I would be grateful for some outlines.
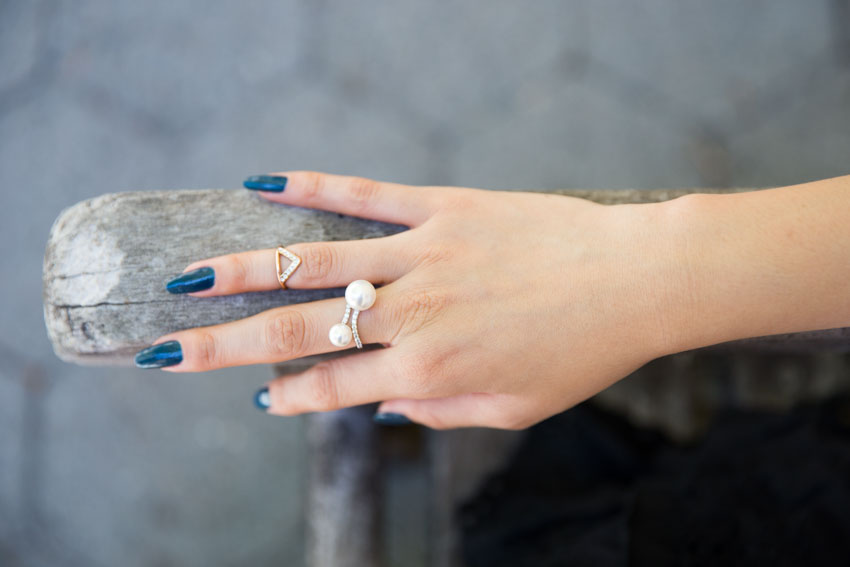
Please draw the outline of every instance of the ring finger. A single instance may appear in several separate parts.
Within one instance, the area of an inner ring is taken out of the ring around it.
[[[328,335],[330,327],[339,322],[345,310],[345,300],[337,298],[277,308],[240,320],[213,326],[194,328],[169,334],[158,339],[154,345],[136,355],[137,366],[183,372],[195,372],[240,365],[277,362],[339,350],[331,343]],[[374,307],[360,313],[357,327],[363,343],[388,343],[398,332],[394,330],[392,302],[386,298],[390,295],[386,287],[379,290]]]

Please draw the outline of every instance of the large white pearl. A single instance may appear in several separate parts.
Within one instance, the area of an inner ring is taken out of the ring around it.
[[[337,323],[330,328],[329,335],[330,342],[337,347],[343,347],[348,345],[352,339],[352,330],[348,325],[341,323]]]
[[[364,311],[372,307],[376,299],[376,291],[373,285],[369,282],[365,280],[356,280],[348,285],[345,292],[346,303],[353,309],[360,311]]]

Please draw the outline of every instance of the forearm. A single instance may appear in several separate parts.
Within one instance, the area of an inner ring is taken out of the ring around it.
[[[850,326],[850,176],[776,189],[724,195],[697,194],[669,202],[664,213],[674,229],[673,257],[675,277],[664,291],[670,334],[675,337],[675,350],[685,350],[740,338]]]

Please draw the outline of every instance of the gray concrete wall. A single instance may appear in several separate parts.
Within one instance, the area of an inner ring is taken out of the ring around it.
[[[61,363],[50,353],[41,318],[40,261],[50,224],[63,207],[105,192],[167,188],[238,187],[244,175],[277,169],[311,168],[413,183],[439,183],[501,188],[563,187],[767,186],[845,174],[850,168],[848,9],[846,1],[548,1],[407,2],[302,0],[222,2],[148,0],[144,2],[9,0],[0,2],[0,328],[0,564],[6,566],[299,565],[302,557],[304,457],[300,419],[270,419],[251,408],[251,394],[269,375],[265,368],[243,368],[194,376],[121,369],[80,368]]]

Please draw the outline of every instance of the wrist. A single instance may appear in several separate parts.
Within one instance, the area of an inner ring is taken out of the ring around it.
[[[696,228],[706,223],[710,203],[706,201],[710,195],[695,193],[658,204],[659,225],[666,232],[668,265],[663,281],[659,284],[661,292],[659,309],[665,316],[667,339],[665,355],[685,351],[723,341],[722,334],[716,322],[710,320],[711,313],[706,304],[706,289],[708,285],[711,261],[706,258],[707,244],[703,235],[704,231]]]
[[[735,250],[735,237],[733,229],[725,224],[721,208],[724,195],[693,193],[672,200],[654,204],[653,221],[658,230],[659,246],[665,258],[654,278],[657,292],[654,297],[661,341],[659,347],[663,356],[732,340],[747,335],[741,325],[741,314],[735,300],[743,300],[744,291],[740,276],[746,272],[740,266],[742,260]]]
[[[799,186],[725,194],[694,194],[660,204],[658,213],[669,235],[669,284],[662,287],[669,341],[667,345],[671,353],[744,338],[846,326],[850,317],[850,294],[844,292],[850,271],[846,262],[850,232],[846,220],[847,191],[842,180],[828,180]]]
[[[698,194],[691,194],[671,200],[656,203],[618,205],[613,221],[622,231],[630,261],[626,270],[630,300],[634,309],[625,311],[637,319],[629,319],[637,331],[635,337],[641,345],[640,350],[652,359],[711,344],[703,326],[695,323],[704,311],[704,290],[706,277],[699,267],[704,264],[698,258],[697,248],[701,248],[703,243],[695,241],[692,231],[694,219],[702,215],[705,205]]]

